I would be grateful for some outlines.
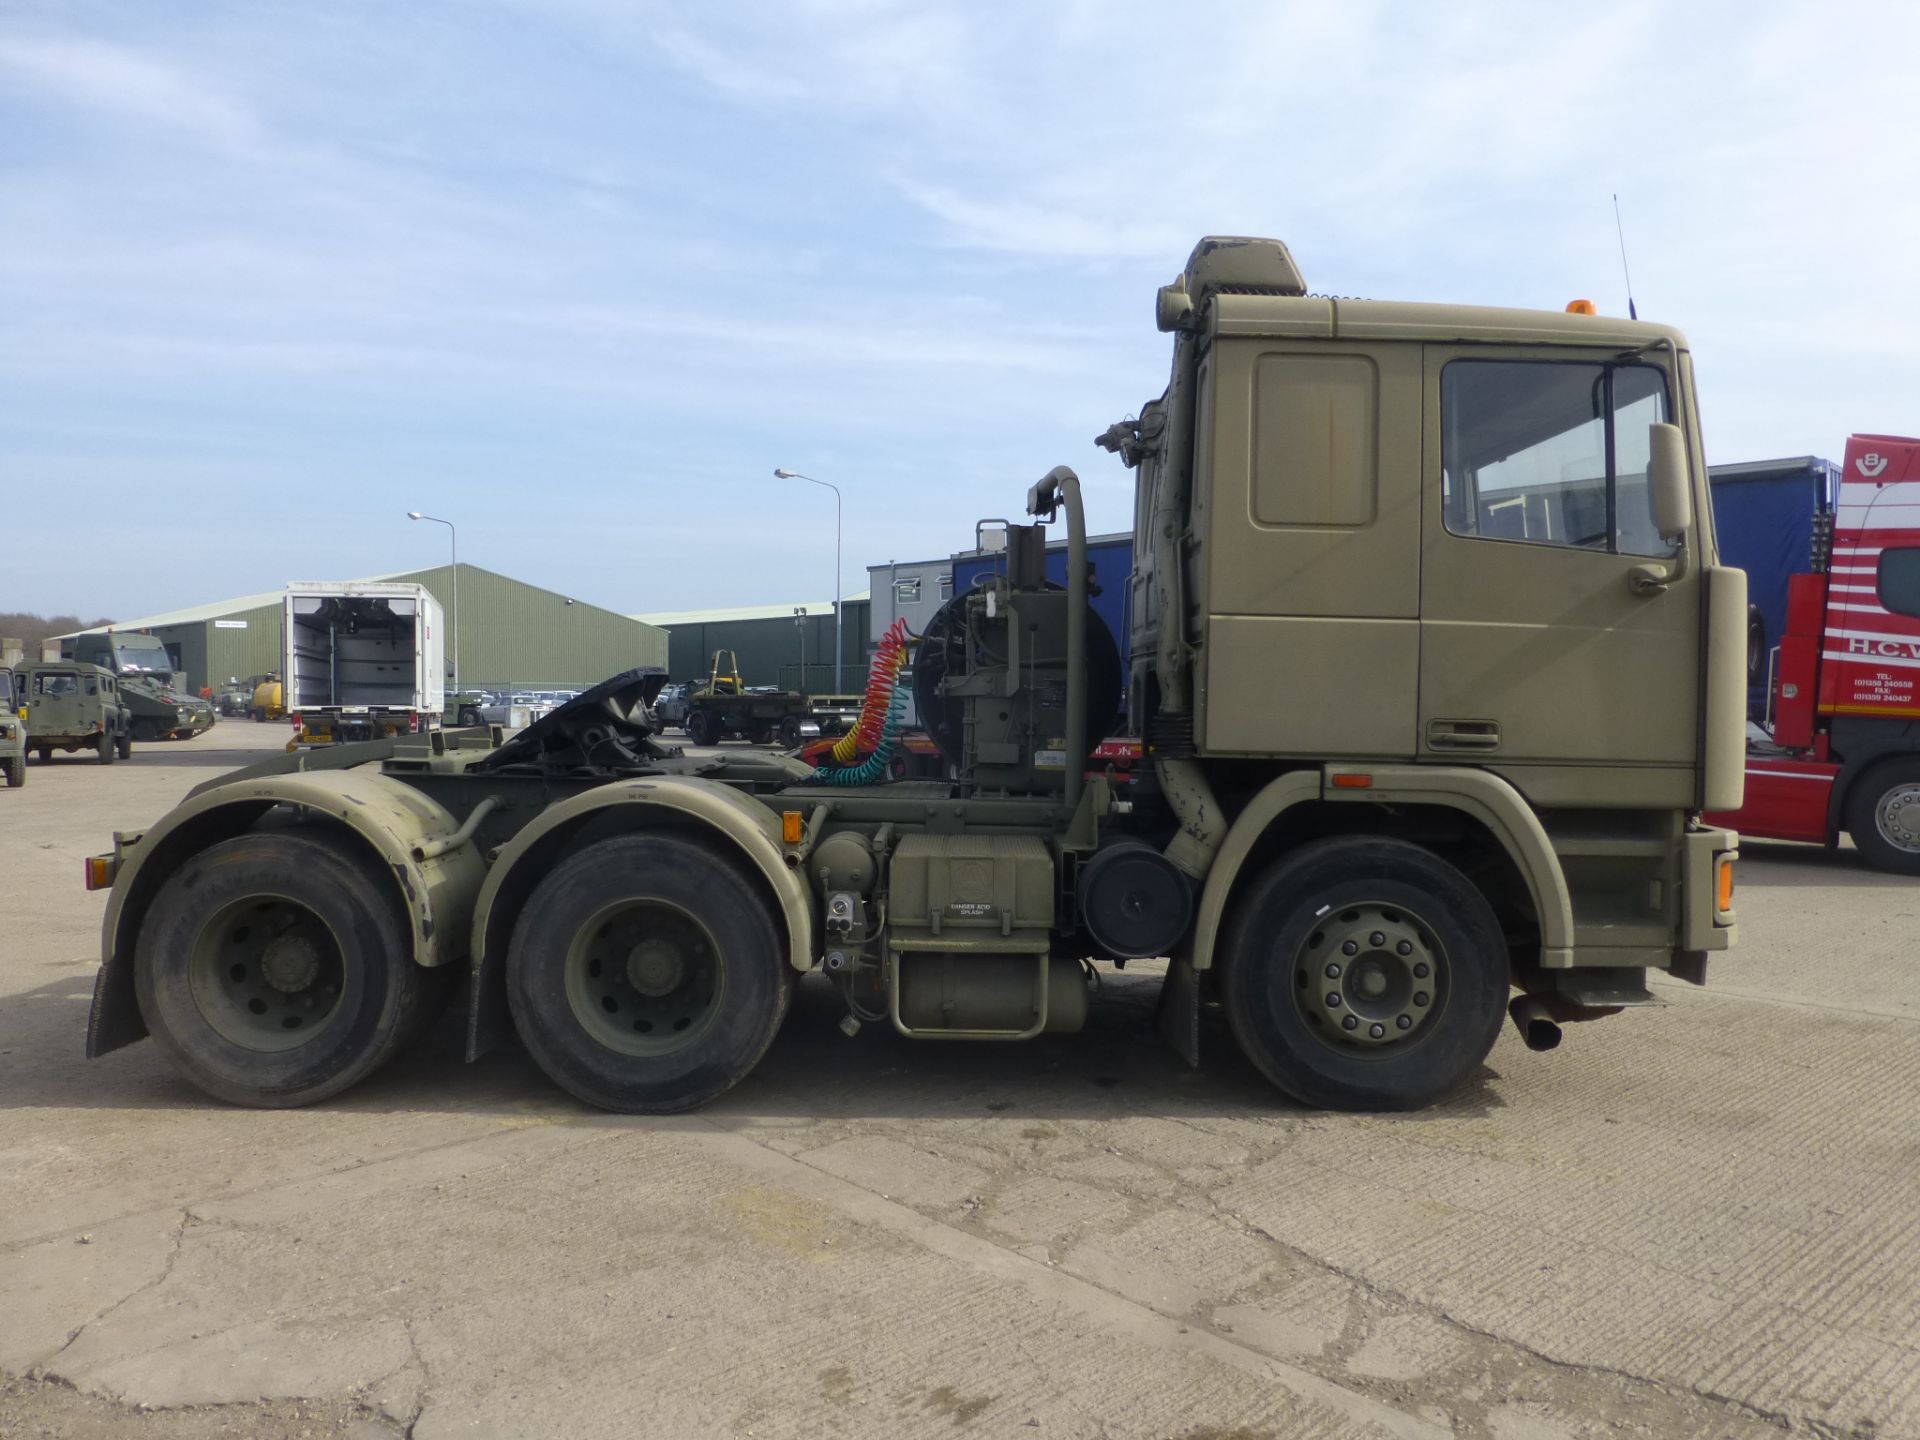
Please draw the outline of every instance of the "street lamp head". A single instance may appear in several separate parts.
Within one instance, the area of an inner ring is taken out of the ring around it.
[[[800,478],[799,473],[790,469],[782,467],[778,467],[773,471],[775,478],[787,479]]]
[[[409,511],[406,516],[411,520],[420,520],[424,518],[422,512],[413,511]]]

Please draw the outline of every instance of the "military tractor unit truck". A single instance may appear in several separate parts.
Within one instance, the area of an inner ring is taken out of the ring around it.
[[[119,697],[131,716],[132,738],[143,743],[168,739],[189,739],[211,728],[217,719],[213,704],[189,691],[186,674],[176,671],[171,656],[159,639],[147,633],[106,630],[81,634],[61,643],[62,657],[102,666],[119,677]]]
[[[1093,965],[1166,959],[1159,1029],[1197,1064],[1203,1010],[1216,1006],[1252,1064],[1308,1106],[1391,1110],[1430,1103],[1475,1075],[1509,1012],[1533,1048],[1555,1044],[1562,1025],[1649,1003],[1651,972],[1704,984],[1709,957],[1734,943],[1733,834],[1698,819],[1741,800],[1746,604],[1743,576],[1717,564],[1689,348],[1671,328],[1596,316],[1310,297],[1286,247],[1272,240],[1207,239],[1157,301],[1174,353],[1166,391],[1102,438],[1136,473],[1131,663],[1088,605],[1085,525],[1076,475],[1057,467],[1027,493],[1035,521],[1064,519],[1070,551],[1064,587],[1046,581],[1041,525],[1009,527],[1005,572],[951,599],[921,640],[911,679],[923,718],[947,754],[948,778],[887,782],[900,647],[872,682],[853,754],[808,765],[767,751],[692,757],[658,743],[648,705],[666,675],[634,671],[603,682],[516,735],[450,730],[279,757],[203,785],[171,812],[88,861],[88,884],[111,889],[87,1047],[96,1057],[149,1034],[192,1082],[228,1102],[289,1107],[333,1096],[372,1072],[424,1023],[456,967],[470,973],[467,1056],[482,1055],[513,1027],[546,1074],[581,1101],[619,1111],[677,1111],[708,1102],[752,1071],[779,1029],[798,977],[815,973],[845,1000],[847,1032],[873,1022],[923,1041],[1013,1041],[1081,1028]],[[1121,705],[1144,754],[1123,800],[1090,753]]]
[[[296,744],[317,745],[380,739],[439,727],[445,703],[445,639],[441,605],[423,585],[409,582],[310,582],[289,586],[283,600],[282,638],[285,712],[295,721]]]

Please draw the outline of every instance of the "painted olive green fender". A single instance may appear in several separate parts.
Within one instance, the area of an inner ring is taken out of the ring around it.
[[[1490,772],[1455,767],[1392,765],[1344,765],[1292,772],[1277,778],[1259,791],[1235,819],[1204,882],[1196,919],[1192,954],[1194,969],[1209,969],[1232,887],[1261,836],[1288,808],[1313,801],[1440,806],[1457,810],[1482,824],[1499,841],[1528,886],[1541,930],[1541,965],[1552,969],[1573,965],[1573,923],[1571,902],[1560,862],[1536,813],[1512,785]],[[1366,773],[1372,780],[1366,788],[1339,788],[1331,783],[1335,773]]]
[[[340,824],[365,844],[394,879],[394,894],[408,916],[415,962],[434,967],[465,958],[469,916],[484,879],[485,861],[471,843],[423,856],[421,846],[458,832],[456,818],[421,791],[366,768],[266,775],[199,790],[148,830],[115,835],[117,869],[103,924],[101,968],[97,977],[86,1047],[91,1059],[146,1035],[134,995],[133,966],[135,943],[145,914],[166,878],[195,853],[243,832],[275,805],[291,805]]]
[[[796,972],[814,969],[818,960],[811,897],[801,872],[788,864],[778,812],[733,788],[694,776],[664,776],[622,781],[592,788],[546,808],[498,851],[473,910],[470,952],[473,966],[467,1052],[469,1061],[485,1053],[507,1030],[504,975],[507,945],[522,905],[575,831],[590,823],[623,833],[627,830],[664,827],[707,834],[737,852],[767,885],[786,931],[789,962]]]

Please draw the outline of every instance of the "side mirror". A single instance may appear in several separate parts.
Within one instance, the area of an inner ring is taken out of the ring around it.
[[[1649,493],[1653,519],[1658,533],[1666,540],[1679,540],[1692,524],[1692,503],[1684,435],[1676,424],[1658,423],[1649,426]]]
[[[1008,534],[1006,525],[1002,522],[982,523],[978,529],[976,539],[977,548],[984,552],[1004,552],[1008,545]]]

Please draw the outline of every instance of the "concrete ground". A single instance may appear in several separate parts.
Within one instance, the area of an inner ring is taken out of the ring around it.
[[[111,767],[56,759],[0,806],[0,1436],[924,1436],[1279,1437],[1920,1436],[1920,885],[1866,871],[1850,853],[1753,844],[1742,872],[1743,947],[1714,966],[1710,990],[1663,987],[1671,1006],[1572,1029],[1558,1053],[1534,1056],[1504,1034],[1479,1080],[1442,1108],[1403,1117],[1305,1113],[1266,1088],[1213,1025],[1202,1070],[1188,1072],[1150,1033],[1153,975],[1107,973],[1088,1033],[1011,1047],[914,1045],[874,1026],[845,1039],[831,990],[811,983],[762,1069],[705,1113],[665,1121],[611,1117],[572,1104],[517,1052],[463,1067],[452,1022],[340,1101],[296,1113],[228,1109],[191,1090],[145,1042],[91,1064],[80,1054],[103,899],[81,890],[81,859],[120,829],[148,823],[194,783],[283,741],[283,730],[234,721]]]

